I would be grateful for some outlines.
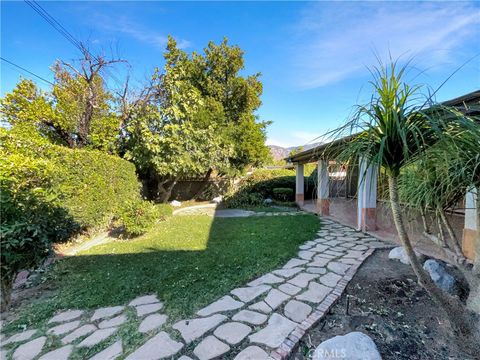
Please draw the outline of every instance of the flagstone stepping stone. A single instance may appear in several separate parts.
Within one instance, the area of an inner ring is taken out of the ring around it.
[[[228,343],[228,344],[235,345],[241,342],[252,330],[249,326],[238,322],[230,322],[221,325],[214,331],[214,335],[218,338]]]
[[[338,249],[340,248],[334,248],[337,250],[328,250],[323,253],[331,255],[338,257],[339,256],[343,256],[345,253],[345,251],[341,250]]]
[[[257,285],[259,286],[248,287],[238,288],[231,291],[231,295],[232,294],[238,297],[241,301],[245,302],[249,302],[256,298],[267,291],[271,288],[271,286],[265,285]]]
[[[332,259],[327,259],[319,257],[315,257],[314,261],[311,262],[307,265],[310,267],[325,267],[331,260]]]
[[[123,341],[119,340],[102,351],[90,358],[89,360],[113,360],[117,359],[121,354],[122,356],[123,350],[122,342]]]
[[[302,271],[303,271],[303,268],[299,268],[295,267],[294,268],[284,269],[280,269],[273,271],[274,274],[285,278],[289,278],[293,276]]]
[[[249,286],[257,286],[263,284],[273,284],[280,283],[284,281],[284,279],[278,277],[271,273],[262,276],[254,280],[247,284]]]
[[[307,250],[313,247],[315,245],[311,245],[303,244],[305,245],[302,245],[298,248],[301,250]]]
[[[255,325],[259,325],[264,323],[267,320],[268,316],[254,311],[246,310],[242,310],[236,314],[232,317],[232,320],[246,322]]]
[[[216,314],[209,317],[187,320],[182,320],[174,324],[172,327],[180,332],[184,340],[188,343],[200,337],[207,332],[226,320],[228,318],[224,315]]]
[[[22,342],[27,340],[31,338],[37,331],[38,330],[28,330],[20,333],[14,334],[4,341],[2,341],[2,346],[12,343],[18,342]]]
[[[137,316],[141,317],[142,316],[153,313],[163,308],[163,303],[153,303],[151,304],[139,305],[135,307],[137,312]]]
[[[297,324],[294,322],[274,312],[270,318],[267,326],[263,329],[254,334],[249,336],[251,342],[265,345],[271,348],[275,348],[279,347],[288,335],[293,331]]]
[[[129,303],[128,305],[130,306],[134,306],[150,304],[159,302],[159,301],[156,295],[144,295],[146,296],[141,296],[136,298]]]
[[[272,289],[267,295],[264,301],[274,310],[282,304],[282,303],[290,298],[290,296],[276,289]]]
[[[299,266],[301,266],[307,263],[309,261],[305,260],[295,258],[290,260],[283,266],[284,269],[288,269],[293,268]]]
[[[183,355],[177,360],[193,360],[193,359],[187,356]]]
[[[323,245],[326,244],[325,242],[324,244],[320,244],[315,247],[311,249],[311,251],[319,253],[322,253],[328,249],[328,246]]]
[[[338,262],[330,262],[327,266],[328,269],[340,275],[344,275],[346,272],[350,267],[349,265]]]
[[[343,259],[339,259],[338,261],[345,264],[350,264],[355,265],[353,264],[358,264],[358,260],[350,258],[341,258]]]
[[[278,289],[279,290],[289,295],[295,295],[301,291],[302,289],[299,287],[292,284],[287,283],[279,286]]]
[[[308,289],[308,290],[296,296],[296,299],[301,300],[307,301],[313,303],[320,303],[332,290],[332,289],[323,285],[319,284],[315,282],[310,282]]]
[[[334,273],[328,273],[320,277],[319,281],[323,284],[330,287],[335,287],[338,282],[338,281],[343,277],[339,275]]]
[[[338,246],[344,247],[342,248],[346,248],[348,249],[353,247],[354,245],[355,247],[355,243],[345,242],[346,243],[342,243]]]
[[[123,306],[117,306],[113,307],[106,307],[97,309],[94,313],[90,321],[94,321],[100,319],[111,317],[118,314],[123,311],[125,307]]]
[[[356,250],[362,251],[367,250],[368,250],[368,246],[364,245],[363,245],[359,244],[361,245],[356,245],[351,249]]]
[[[362,257],[363,256],[363,252],[362,251],[350,250],[349,250],[345,256],[344,254],[344,258],[353,258],[358,259]]]
[[[298,257],[305,260],[311,260],[312,258],[316,253],[312,251],[301,251],[298,253]]]
[[[285,316],[294,321],[298,323],[300,323],[308,317],[312,311],[312,307],[302,302],[295,300],[291,300],[285,305],[284,312]]]
[[[259,311],[264,313],[267,314],[273,311],[273,309],[264,301],[260,301],[249,306],[248,309]]]
[[[19,346],[13,353],[12,360],[30,360],[36,357],[42,350],[47,338],[43,336],[30,341],[26,343]]]
[[[173,356],[177,353],[183,348],[184,344],[176,341],[171,338],[166,332],[162,331],[148,341],[127,357],[126,360],[156,360]]]
[[[306,269],[306,273],[307,272],[315,274],[324,274],[328,271],[323,267],[309,267]]]
[[[93,332],[98,329],[93,325],[91,324],[87,324],[82,326],[63,338],[62,341],[63,344],[68,344],[80,338]]]
[[[158,314],[151,314],[144,319],[139,326],[138,332],[145,333],[158,328],[162,326],[166,321],[168,319],[168,315]]]
[[[91,347],[98,344],[108,338],[115,333],[118,329],[119,328],[112,327],[114,328],[109,328],[97,330],[86,338],[76,346],[81,347]]]
[[[205,307],[197,311],[197,315],[202,316],[208,316],[215,313],[233,310],[235,310],[245,305],[244,303],[233,299],[232,297],[227,295]]]
[[[40,357],[38,360],[67,360],[71,353],[73,349],[73,345],[67,345],[57,349],[49,352]]]
[[[123,314],[114,318],[105,320],[99,323],[98,326],[100,329],[105,328],[113,327],[122,325],[123,324],[127,321],[127,316]]]
[[[292,284],[301,288],[303,288],[307,287],[308,283],[312,280],[318,277],[318,275],[316,274],[305,273],[301,273],[288,281],[288,283]]]
[[[209,360],[220,356],[224,354],[230,350],[230,347],[213,336],[210,335],[200,342],[195,348],[193,352],[200,360]]]
[[[77,328],[80,324],[80,320],[76,320],[78,321],[74,321],[56,326],[52,328],[47,331],[48,334],[52,334],[58,336],[65,334]]]
[[[332,255],[323,253],[319,253],[314,259],[320,258],[327,259],[334,259],[338,256],[335,255]]]
[[[234,359],[235,360],[267,360],[271,359],[267,352],[264,351],[264,350],[257,346],[249,346],[240,352]]]
[[[70,310],[66,311],[56,315],[49,320],[48,323],[64,322],[76,319],[80,317],[84,312],[81,310]]]

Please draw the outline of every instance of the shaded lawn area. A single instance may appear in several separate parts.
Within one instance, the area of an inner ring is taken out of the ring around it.
[[[59,261],[47,274],[47,284],[54,287],[53,296],[18,310],[20,318],[12,324],[39,324],[61,309],[90,309],[127,303],[137,296],[155,293],[165,304],[165,310],[171,321],[192,316],[195,311],[227,293],[234,288],[245,284],[256,277],[272,270],[287,261],[297,253],[299,245],[315,237],[320,225],[318,218],[312,215],[281,216],[276,217],[220,218],[199,215],[172,217],[158,225],[148,234],[133,240],[119,240],[95,247],[78,255]]]

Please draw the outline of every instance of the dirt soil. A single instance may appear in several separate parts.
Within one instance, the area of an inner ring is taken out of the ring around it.
[[[315,348],[322,342],[337,335],[342,335],[354,331],[359,331],[368,335],[374,340],[383,359],[408,360],[444,360],[451,359],[460,360],[475,359],[463,352],[460,346],[455,343],[445,316],[416,282],[416,278],[410,266],[388,259],[388,251],[383,250],[376,252],[364,263],[350,283],[337,303],[316,327],[308,332],[301,341],[298,350],[289,358],[297,360],[310,359]]]

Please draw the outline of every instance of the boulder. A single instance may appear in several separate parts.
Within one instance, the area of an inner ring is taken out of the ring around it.
[[[446,270],[444,265],[438,261],[431,259],[424,262],[423,268],[429,273],[431,278],[435,283],[438,287],[452,295],[458,295],[459,291],[459,285],[457,280],[450,274]]]
[[[403,247],[394,247],[389,253],[388,258],[394,260],[398,260],[404,264],[409,265],[410,265],[410,261]],[[415,252],[420,262],[424,261],[424,256],[418,252],[416,250]]]
[[[222,196],[216,196],[218,197],[215,197],[210,201],[215,204],[220,204],[222,202],[223,198]]]
[[[267,198],[265,199],[264,200],[264,204],[268,205],[273,203],[273,200],[271,198]]]
[[[170,205],[174,207],[179,207],[181,206],[181,202],[176,200],[174,200],[170,202]]]
[[[321,343],[316,349],[313,355],[312,359],[318,360],[335,359],[362,360],[368,359],[369,360],[381,360],[381,356],[375,344],[371,338],[363,333],[359,332],[352,332],[342,336],[336,336]]]

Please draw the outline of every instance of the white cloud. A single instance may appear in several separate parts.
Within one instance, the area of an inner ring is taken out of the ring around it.
[[[301,146],[319,142],[323,142],[327,141],[320,133],[316,133],[303,131],[294,131],[285,135],[275,136],[268,136],[266,143],[268,145],[275,145],[283,147]]]
[[[401,56],[414,57],[414,62],[424,67],[438,67],[456,59],[461,46],[470,40],[472,46],[475,42],[474,36],[479,36],[480,13],[479,7],[473,4],[459,2],[449,3],[408,2],[396,3],[363,2],[329,3],[320,2],[306,6],[295,28],[295,43],[292,47],[294,64],[293,81],[298,87],[306,89],[319,87],[345,79],[367,70],[365,66],[376,65],[375,52],[383,59],[390,51],[393,58]]]

